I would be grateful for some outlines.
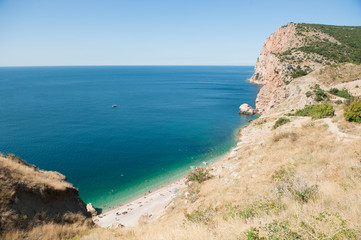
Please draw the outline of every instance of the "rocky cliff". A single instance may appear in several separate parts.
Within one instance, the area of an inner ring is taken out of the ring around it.
[[[256,109],[261,113],[273,108],[293,94],[285,87],[295,79],[306,75],[314,71],[329,65],[346,62],[351,62],[357,58],[352,56],[353,52],[347,52],[343,49],[348,49],[347,43],[338,41],[334,36],[341,38],[343,32],[349,29],[333,26],[291,23],[281,27],[266,40],[255,66],[254,74],[249,80],[250,82],[263,85],[258,95],[256,102]],[[347,59],[351,56],[352,60]]]
[[[85,203],[80,199],[77,189],[67,182],[65,177],[58,172],[44,171],[40,170],[34,166],[26,163],[14,155],[0,155],[0,233],[6,231],[18,229],[24,229],[48,222],[62,223],[72,221],[72,219],[82,216],[85,218],[89,217],[87,212]]]
[[[283,52],[293,47],[297,41],[295,38],[295,24],[289,24],[288,26],[280,28],[265,41],[263,48],[256,62],[254,75],[248,80],[251,82],[257,84],[262,84],[263,86],[256,100],[256,107],[260,113],[273,107],[277,103],[286,97],[282,91],[280,91],[283,85],[283,77],[288,70],[287,66],[283,66],[276,54]]]

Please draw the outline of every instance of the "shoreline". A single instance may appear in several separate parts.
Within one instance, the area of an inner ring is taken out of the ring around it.
[[[187,173],[185,173],[182,177],[170,183],[157,188],[153,191],[151,191],[126,202],[93,217],[93,222],[97,225],[104,228],[135,227],[143,216],[144,217],[149,220],[158,218],[163,214],[169,204],[178,194],[182,190],[187,187],[185,183]],[[202,164],[207,163],[204,167],[210,167],[214,164],[232,155],[239,147],[238,145],[241,140],[239,134],[245,127],[249,126],[249,123],[242,126],[235,131],[237,132],[235,145],[226,152],[218,157],[212,158]]]
[[[138,222],[142,216],[152,219],[156,218],[162,215],[166,207],[171,201],[182,189],[186,187],[185,181],[186,181],[185,175],[183,177],[164,186],[153,191],[149,192],[130,201],[123,204],[121,204],[114,208],[103,213],[93,217],[93,222],[97,225],[101,227],[108,228],[106,227],[116,228],[120,226],[132,227],[138,224]]]

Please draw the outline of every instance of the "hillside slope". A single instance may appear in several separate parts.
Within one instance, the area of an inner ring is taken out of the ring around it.
[[[89,217],[87,212],[85,203],[80,199],[77,189],[67,182],[65,176],[56,172],[44,171],[40,170],[34,166],[26,163],[14,155],[0,155],[0,233],[18,229],[25,229],[46,223],[61,223],[83,219]]]

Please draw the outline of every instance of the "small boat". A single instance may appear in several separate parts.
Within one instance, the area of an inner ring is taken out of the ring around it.
[[[111,106],[114,108],[116,108],[118,106],[115,104]]]

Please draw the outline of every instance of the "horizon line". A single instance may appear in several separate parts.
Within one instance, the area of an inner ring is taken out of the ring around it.
[[[253,65],[237,65],[233,64],[227,65],[222,64],[218,65],[214,64],[202,64],[192,65],[180,64],[168,65],[166,64],[162,65],[158,64],[154,65],[147,64],[141,65],[133,64],[135,65],[125,65],[127,64],[122,65],[118,65],[114,64],[115,65],[109,64],[111,65],[14,65],[4,66],[0,66],[0,68],[10,68],[15,67],[13,68],[20,67],[91,67],[110,66],[128,66],[130,67],[135,66],[133,67],[140,66],[160,66],[158,67],[167,66],[190,66],[188,67],[195,66],[238,66],[255,66]]]

